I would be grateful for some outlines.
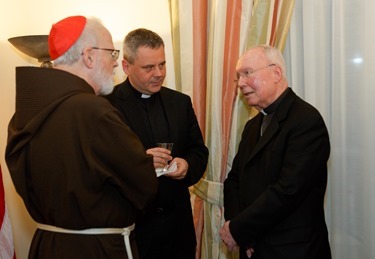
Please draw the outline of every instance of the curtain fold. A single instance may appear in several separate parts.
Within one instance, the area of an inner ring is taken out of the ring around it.
[[[314,1],[297,1],[294,15],[291,25],[290,36],[285,47],[287,64],[290,70],[289,76],[293,89],[306,100],[314,105],[321,113],[325,120],[330,134],[331,152],[328,165],[329,177],[326,195],[326,216],[333,258],[349,259],[354,258],[375,258],[375,203],[373,197],[375,197],[375,161],[373,157],[375,153],[375,120],[372,112],[375,108],[374,101],[375,91],[373,86],[375,61],[375,52],[373,47],[374,37],[372,24],[375,20],[375,2],[371,0],[358,1],[344,0],[318,0]]]
[[[179,5],[179,1],[175,1],[169,0],[169,6],[170,18],[171,30],[172,42],[173,42],[172,46],[173,50],[172,49],[174,62],[175,85],[175,89],[179,91],[183,91],[182,87],[181,70],[182,63],[181,52],[181,33],[180,26],[176,26],[181,23],[180,22],[179,13],[180,8]]]

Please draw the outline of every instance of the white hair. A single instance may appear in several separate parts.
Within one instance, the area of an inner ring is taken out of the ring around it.
[[[277,64],[282,70],[283,76],[286,77],[285,70],[286,70],[285,61],[283,56],[280,50],[275,47],[268,45],[260,45],[255,48],[262,48],[267,59],[270,65],[271,64]]]

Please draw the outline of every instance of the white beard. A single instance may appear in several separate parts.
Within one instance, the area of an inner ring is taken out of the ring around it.
[[[112,93],[112,92],[114,88],[114,81],[112,78],[109,80],[107,80],[107,82],[103,84],[99,94],[102,95],[107,95],[111,93]]]
[[[114,79],[112,74],[110,75],[108,75],[106,74],[104,69],[100,69],[100,67],[94,75],[94,81],[98,84],[100,88],[99,91],[99,95],[107,95],[111,93],[113,91],[114,87]]]

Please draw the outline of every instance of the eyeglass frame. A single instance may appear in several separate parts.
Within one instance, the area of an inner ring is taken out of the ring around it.
[[[119,58],[120,50],[116,49],[101,48],[99,47],[91,47],[91,49],[100,50],[110,51],[111,53],[111,57],[115,60],[117,60]]]
[[[270,64],[266,66],[258,68],[254,70],[250,69],[245,70],[245,72],[241,73],[237,73],[236,75],[236,79],[233,81],[237,84],[240,78],[241,77],[248,78],[252,77],[254,73],[260,70],[274,66],[276,66],[275,62],[274,64],[273,62],[272,64]]]

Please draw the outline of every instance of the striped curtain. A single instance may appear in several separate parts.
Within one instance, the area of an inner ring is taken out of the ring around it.
[[[16,258],[14,250],[13,243],[12,231],[10,221],[8,217],[7,209],[5,203],[5,197],[3,181],[1,169],[1,165],[0,168],[0,259],[9,259]]]
[[[287,36],[294,6],[294,0],[234,0],[230,1],[214,0],[169,0],[171,21],[172,41],[175,66],[176,89],[190,95],[207,145],[210,151],[209,163],[204,177],[191,190],[194,217],[198,244],[196,258],[210,259],[221,258],[237,258],[237,254],[229,253],[220,238],[218,232],[224,222],[223,211],[223,183],[230,169],[233,158],[236,152],[240,136],[244,125],[248,119],[253,117],[257,112],[249,108],[238,93],[234,83],[236,62],[239,57],[247,48],[260,44],[270,44],[283,50]]]

